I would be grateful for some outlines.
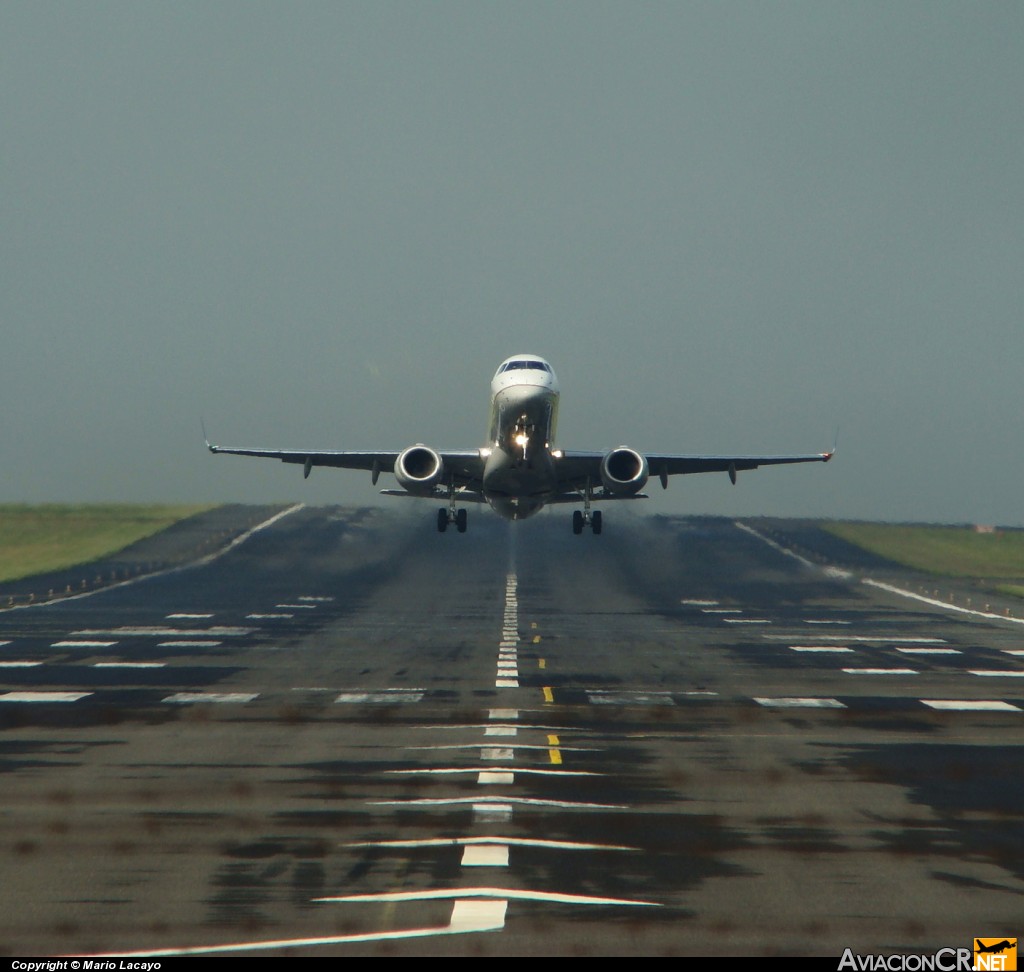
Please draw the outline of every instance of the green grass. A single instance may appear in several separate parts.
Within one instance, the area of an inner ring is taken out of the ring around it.
[[[18,579],[91,562],[116,552],[136,541],[152,535],[185,518],[214,507],[210,505],[135,505],[123,504],[69,505],[20,505],[0,505],[0,582]]]
[[[822,528],[836,536],[871,552],[903,565],[943,576],[1024,581],[1024,531],[977,533],[970,527],[938,526],[911,526],[865,523],[840,523],[822,523]]]

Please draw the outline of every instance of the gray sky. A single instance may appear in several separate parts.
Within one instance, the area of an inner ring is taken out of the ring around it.
[[[489,379],[500,359],[522,350],[547,356],[563,386],[558,443],[567,448],[633,447],[666,451],[822,451],[839,428],[839,455],[832,465],[754,471],[732,488],[724,475],[677,478],[645,506],[648,511],[1024,523],[1021,409],[1024,356],[1024,3],[432,2],[0,2],[0,6],[0,214],[0,399],[4,412],[0,501],[197,500],[375,502],[368,475],[319,469],[304,483],[299,469],[271,461],[209,456],[202,447],[199,416],[221,444],[289,448],[475,447],[484,441]]]

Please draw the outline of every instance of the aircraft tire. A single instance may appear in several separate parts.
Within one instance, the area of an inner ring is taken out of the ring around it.
[[[446,531],[448,524],[448,514],[446,509],[443,508],[438,511],[437,518],[437,528],[438,532],[443,533]]]
[[[594,535],[600,535],[602,531],[602,511],[594,511],[591,520],[592,531]]]
[[[574,535],[579,535],[582,533],[584,524],[583,516],[582,512],[577,510],[573,512],[572,519],[572,525]]]
[[[462,508],[457,511],[456,516],[456,525],[459,533],[465,533],[467,528],[468,515],[466,509]]]

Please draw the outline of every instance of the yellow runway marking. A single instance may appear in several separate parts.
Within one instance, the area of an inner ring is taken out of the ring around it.
[[[562,762],[561,752],[557,749],[553,748],[549,750],[549,756],[551,764],[560,765]]]
[[[551,688],[545,685],[543,688],[544,701],[547,703],[553,703],[553,694]]]
[[[541,640],[541,636],[537,635],[535,635],[532,640],[534,644],[538,644]]]
[[[551,735],[549,734],[547,738],[549,746],[555,747],[559,746],[559,739],[557,735]]]
[[[540,659],[539,660],[539,668],[541,669],[545,669],[546,667],[546,660],[542,658]]]

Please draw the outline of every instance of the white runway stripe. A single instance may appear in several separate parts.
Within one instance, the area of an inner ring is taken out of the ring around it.
[[[71,636],[76,638],[94,636],[145,637],[184,638],[190,639],[236,637],[249,635],[258,630],[252,627],[235,627],[215,626],[207,628],[147,627],[129,627],[114,629],[89,629],[72,632]]]
[[[961,653],[959,649],[938,647],[897,647],[896,651],[904,654],[913,655],[956,655]]]
[[[835,709],[846,708],[844,704],[833,698],[819,698],[781,697],[775,698],[755,697],[754,701],[763,706],[781,708],[828,708]]]
[[[362,895],[325,897],[312,899],[317,902],[401,902],[461,898],[492,898],[578,905],[614,905],[648,907],[661,907],[659,903],[639,900],[589,896],[517,889],[507,889],[483,887],[410,891]]]
[[[0,693],[0,702],[23,703],[42,703],[55,702],[59,703],[74,702],[92,695],[92,692],[29,691]]]
[[[209,647],[216,647],[222,645],[221,641],[176,640],[175,640],[158,643],[157,647],[196,647],[200,648]]]
[[[376,692],[359,692],[341,693],[335,698],[334,703],[351,704],[367,703],[376,704],[408,704],[420,702],[424,696],[424,691],[401,691],[385,690]]]
[[[40,661],[18,660],[12,660],[0,662],[0,668],[24,668],[41,666],[44,663]]]
[[[934,645],[946,644],[945,639],[939,638],[891,636],[883,635],[876,636],[835,635],[822,635],[814,634],[815,639],[824,642],[846,642],[867,643],[906,644]],[[805,631],[802,634],[765,634],[761,636],[767,640],[776,640],[797,641],[808,636]]]
[[[791,650],[796,652],[815,653],[853,653],[853,650],[847,646],[837,646],[790,646]]]
[[[478,797],[422,798],[403,800],[383,800],[366,801],[370,806],[394,806],[427,808],[471,804],[475,807],[487,805],[540,807],[557,809],[578,810],[623,811],[631,809],[625,805],[608,804],[573,801],[562,801],[534,798],[504,796],[499,798]]]
[[[915,675],[919,674],[916,670],[905,668],[844,668],[840,670],[847,674],[857,675],[878,676],[901,675]]]
[[[65,647],[74,648],[96,648],[111,647],[119,643],[116,641],[96,641],[74,640],[65,640],[52,643],[50,647],[57,648],[61,648]]]
[[[981,677],[1001,677],[1024,678],[1024,670],[971,670],[970,674]]]
[[[323,937],[268,940],[131,952],[105,953],[83,956],[90,959],[125,959],[227,954],[248,951],[272,951],[297,948],[411,939],[415,938],[495,931],[504,928],[507,900],[460,900],[454,901],[449,925],[441,927],[386,931]]]
[[[212,703],[243,704],[254,701],[260,693],[192,693],[182,692],[166,697],[161,701],[168,703],[190,704],[195,703]]]
[[[492,767],[444,767],[440,768],[425,768],[391,769],[384,770],[384,774],[409,776],[424,775],[456,775],[489,772],[493,770],[503,773],[507,772],[504,768]],[[564,777],[597,777],[605,774],[589,771],[575,771],[559,769],[517,768],[515,772],[522,774]]]
[[[937,710],[968,711],[1012,711],[1017,712],[1021,711],[1018,707],[1004,701],[994,700],[927,700],[921,699],[922,704]]]
[[[99,668],[124,669],[149,669],[162,668],[166,666],[166,662],[95,662],[92,667]]]
[[[509,867],[509,848],[507,844],[494,844],[496,845],[465,846],[460,866],[467,867]]]
[[[205,620],[213,618],[215,614],[209,613],[174,613],[166,615],[166,619],[170,620],[179,619],[198,619]]]

